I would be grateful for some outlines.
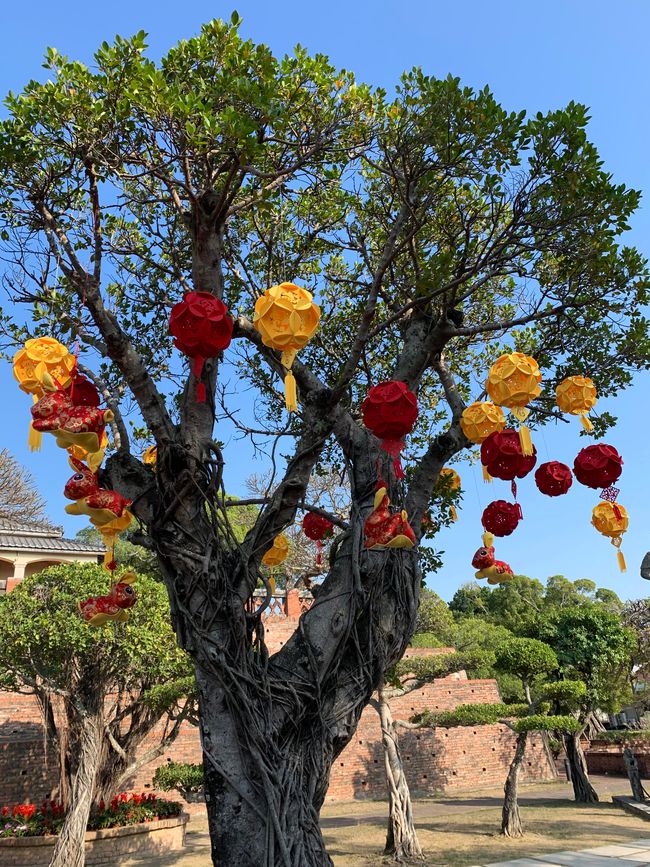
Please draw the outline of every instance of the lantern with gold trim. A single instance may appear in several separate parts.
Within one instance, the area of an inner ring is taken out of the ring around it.
[[[443,467],[440,471],[438,482],[440,487],[451,492],[461,490],[461,479],[458,473],[451,467]],[[450,515],[453,522],[457,521],[457,512],[453,503],[450,507]]]
[[[272,568],[278,566],[287,558],[289,551],[289,543],[287,537],[283,534],[278,534],[273,541],[273,545],[267,550],[262,559],[262,563],[268,567]]]
[[[362,405],[362,413],[365,426],[380,439],[381,448],[393,457],[393,468],[397,478],[404,478],[404,472],[399,459],[400,452],[404,447],[404,437],[412,431],[418,416],[419,410],[416,396],[403,381],[391,380],[379,384],[370,388]]]
[[[501,408],[493,403],[487,402],[475,402],[466,407],[461,415],[460,424],[463,433],[470,442],[479,445],[491,434],[503,430],[506,426],[505,416]]]
[[[629,523],[628,513],[624,506],[616,502],[602,501],[592,509],[592,524],[598,532],[609,538],[611,542],[617,549],[617,557],[620,571],[625,573],[626,569],[625,557],[620,549],[623,534],[627,531]]]
[[[282,352],[281,363],[286,372],[284,383],[286,405],[289,412],[297,412],[296,384],[291,368],[298,351],[304,348],[317,329],[320,318],[320,308],[313,302],[311,293],[293,283],[285,282],[279,285],[271,287],[256,301],[253,322],[262,339],[263,345]]]
[[[533,455],[533,449],[529,430],[524,423],[529,414],[526,405],[540,395],[541,389],[540,383],[542,378],[536,359],[519,352],[501,355],[490,369],[486,383],[486,389],[493,402],[509,408],[511,412],[520,422],[519,435],[523,455]]]
[[[579,416],[583,428],[588,432],[593,431],[593,425],[587,415],[597,402],[597,390],[591,378],[580,376],[569,376],[559,383],[556,389],[556,402],[561,412]]]
[[[155,469],[157,462],[157,449],[156,445],[151,445],[144,450],[141,458],[143,463],[148,466],[155,471]]]

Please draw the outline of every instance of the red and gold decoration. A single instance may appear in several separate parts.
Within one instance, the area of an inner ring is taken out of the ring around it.
[[[100,449],[105,427],[114,417],[111,410],[103,410],[94,406],[78,406],[73,404],[68,394],[63,389],[46,392],[31,408],[33,428],[40,432],[48,432],[53,434],[59,447],[67,449],[76,445],[89,453],[97,453]]]
[[[526,405],[541,394],[540,384],[542,377],[537,363],[534,358],[519,352],[501,355],[490,369],[486,383],[486,390],[493,403],[508,407],[521,424],[519,431],[522,453],[527,456],[534,454],[529,430],[524,423],[530,413]]]
[[[399,456],[405,444],[403,439],[412,431],[418,416],[418,405],[416,396],[404,382],[393,380],[384,382],[370,388],[362,405],[362,413],[365,426],[380,439],[381,448],[393,457],[393,468],[397,478],[405,478]]]
[[[394,514],[390,512],[390,502],[386,488],[382,486],[375,493],[373,510],[364,524],[365,548],[370,550],[393,549],[409,549],[414,547],[416,543],[415,535],[408,521],[407,513],[403,510]]]
[[[597,402],[597,390],[591,378],[580,376],[569,376],[559,383],[556,389],[556,402],[561,412],[579,416],[584,429],[588,432],[593,431],[593,426],[587,415]]]
[[[486,532],[498,537],[510,535],[516,528],[522,517],[521,506],[517,503],[512,503],[502,500],[497,500],[490,503],[483,512],[482,517],[482,524]]]
[[[535,473],[535,481],[538,488],[543,494],[553,497],[560,496],[566,494],[570,488],[573,482],[573,477],[570,469],[566,464],[556,461],[552,461],[541,464]]]
[[[614,484],[619,478],[622,472],[623,461],[617,450],[612,446],[602,443],[598,443],[583,448],[576,457],[574,463],[574,473],[577,481],[586,486],[594,489],[605,488]]]
[[[317,565],[321,566],[322,560],[323,540],[332,538],[334,526],[331,520],[326,517],[310,511],[305,514],[302,524],[303,531],[308,538],[316,543],[317,547]]]
[[[128,609],[134,606],[137,600],[137,594],[132,585],[138,577],[132,572],[126,572],[116,584],[112,585],[108,594],[96,597],[90,597],[79,604],[79,609],[82,617],[89,625],[97,627],[103,626],[112,621],[125,623],[129,618]]]
[[[439,485],[453,492],[461,489],[461,479],[457,471],[450,467],[444,467],[440,470],[439,481]],[[453,503],[450,507],[450,515],[453,522],[457,521],[457,512]]]
[[[533,445],[531,455],[524,454],[521,446],[521,442],[517,432],[511,429],[505,429],[489,435],[481,445],[481,462],[490,476],[509,481],[524,477],[532,470],[536,463],[536,451]]]
[[[203,403],[206,399],[206,389],[201,377],[206,359],[214,357],[229,346],[232,338],[233,323],[226,306],[221,300],[207,292],[188,292],[182,301],[174,305],[171,311],[169,325],[169,332],[174,338],[174,346],[192,360],[192,370],[197,382],[196,391],[197,402]]]
[[[262,559],[262,563],[268,567],[273,568],[278,566],[287,558],[289,551],[289,543],[287,537],[283,534],[278,534],[274,539],[272,546],[267,550]]]
[[[474,444],[480,444],[491,434],[503,430],[506,426],[505,416],[501,408],[493,403],[487,402],[475,402],[466,407],[461,415],[460,424],[462,430],[467,439]]]
[[[143,463],[148,466],[155,470],[157,462],[157,448],[154,444],[145,449],[143,453],[141,458]]]
[[[623,534],[627,531],[629,524],[629,519],[627,511],[620,503],[604,500],[594,507],[592,511],[592,524],[599,533],[609,538],[611,542],[617,549],[617,557],[621,573],[627,571],[623,553],[620,549]]]
[[[264,345],[281,352],[281,363],[286,371],[284,383],[286,405],[289,412],[297,412],[297,397],[295,380],[291,368],[298,351],[304,348],[317,329],[320,319],[320,308],[314,303],[310,292],[292,283],[286,282],[279,285],[271,287],[256,301],[253,322],[262,339]]]
[[[73,515],[88,515],[92,523],[99,528],[122,516],[131,504],[131,500],[125,498],[115,491],[99,488],[98,475],[80,461],[70,456],[68,461],[75,473],[67,482],[64,489],[64,495],[67,499],[74,500],[73,504],[65,507],[66,513]]]
[[[485,544],[477,550],[472,560],[472,566],[479,571],[474,574],[477,579],[487,578],[488,583],[492,585],[504,583],[513,579],[513,573],[511,568],[506,562],[495,559],[495,550],[493,544],[493,538],[491,534],[485,533]]]

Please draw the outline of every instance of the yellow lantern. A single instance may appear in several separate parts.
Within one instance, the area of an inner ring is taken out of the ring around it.
[[[154,444],[146,448],[142,455],[142,460],[144,464],[152,467],[154,470],[157,462],[157,448]]]
[[[586,414],[597,404],[597,390],[591,378],[580,376],[570,376],[561,381],[556,389],[556,402],[562,412],[579,416],[584,429],[589,432],[593,431],[593,426]]]
[[[317,329],[320,318],[320,308],[313,302],[311,293],[295,284],[286,282],[270,288],[256,301],[253,322],[262,339],[264,345],[282,352],[281,363],[287,372],[285,378],[285,398],[287,409],[291,412],[297,411],[296,386],[291,367],[298,351],[304,347]]]
[[[441,481],[453,491],[461,489],[461,479],[458,473],[451,467],[444,467],[440,470],[439,481]],[[450,514],[453,521],[457,521],[457,512],[453,503],[450,507]]]
[[[620,548],[622,536],[628,528],[629,518],[625,507],[615,502],[602,501],[592,509],[592,523],[596,530],[610,539],[612,544],[617,548],[617,555],[620,571],[625,573],[626,565],[624,556]]]
[[[540,383],[542,378],[537,362],[531,357],[519,352],[501,355],[490,369],[486,383],[486,389],[490,398],[497,404],[508,407],[521,424],[519,434],[523,455],[532,455],[533,452],[529,429],[523,424],[530,413],[526,405],[541,393]]]
[[[501,408],[493,403],[487,402],[475,402],[466,407],[461,415],[460,424],[462,430],[467,439],[474,444],[481,444],[490,434],[503,430],[506,426],[505,416]]]
[[[69,455],[87,464],[92,471],[96,472],[101,465],[105,455],[105,450],[108,444],[108,437],[106,431],[104,431],[97,451],[90,452],[80,445],[76,444],[70,445],[67,449]]]
[[[279,566],[287,557],[289,552],[289,545],[287,537],[283,534],[279,534],[275,538],[272,546],[264,555],[262,559],[262,563],[269,567]]]

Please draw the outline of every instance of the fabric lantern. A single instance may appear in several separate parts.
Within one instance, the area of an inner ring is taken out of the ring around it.
[[[326,517],[313,512],[307,512],[304,517],[302,524],[305,535],[311,540],[316,542],[317,548],[317,565],[321,566],[322,560],[323,540],[333,537],[333,523]]]
[[[622,473],[623,460],[614,447],[603,443],[598,443],[583,448],[576,457],[574,463],[574,473],[577,480],[582,484],[594,489],[607,487],[615,483]]]
[[[451,467],[443,467],[440,472],[438,481],[452,491],[461,490],[461,479],[458,473]],[[450,515],[454,523],[457,519],[457,512],[453,503],[450,507]]]
[[[559,383],[556,389],[556,401],[559,408],[562,412],[579,416],[584,429],[589,432],[593,431],[593,426],[587,415],[597,402],[597,390],[591,378],[580,376],[569,376]]]
[[[268,567],[274,567],[278,566],[287,558],[289,551],[289,545],[287,537],[283,534],[279,534],[275,538],[272,546],[264,555],[261,562]]]
[[[154,470],[157,462],[157,448],[154,444],[145,449],[142,455],[142,461],[145,465],[149,466]]]
[[[256,301],[253,322],[262,339],[263,345],[282,352],[281,363],[286,371],[284,383],[286,405],[289,412],[297,412],[296,384],[291,368],[298,350],[304,348],[317,329],[320,318],[320,308],[313,302],[311,293],[293,283],[286,282],[268,289]]]
[[[503,430],[506,425],[505,416],[501,408],[493,403],[487,402],[475,402],[464,408],[460,421],[461,429],[468,440],[475,444],[480,444],[492,433]]]
[[[573,482],[573,477],[570,469],[566,464],[556,461],[551,461],[543,464],[535,471],[535,481],[538,488],[543,494],[553,497],[562,495],[567,493]]]
[[[482,513],[482,525],[487,532],[499,537],[510,535],[516,528],[522,517],[521,506],[516,503],[512,503],[502,500],[496,500],[489,504]]]
[[[402,510],[396,514],[390,511],[390,503],[386,487],[380,486],[375,493],[373,510],[366,520],[364,526],[365,548],[370,550],[397,549],[409,549],[414,547],[416,543],[416,537],[409,523],[406,511]]]
[[[540,395],[541,389],[540,383],[542,378],[536,359],[519,352],[501,355],[490,369],[486,383],[486,389],[493,402],[509,408],[521,424],[519,434],[523,455],[534,454],[529,430],[524,423],[529,414],[526,404]]]
[[[393,468],[397,478],[404,478],[404,473],[398,456],[404,447],[404,437],[411,432],[418,416],[418,403],[415,395],[403,381],[387,381],[370,388],[362,405],[362,413],[365,426],[380,439],[381,448],[393,457]]]
[[[536,451],[533,445],[531,455],[525,455],[522,450],[520,438],[512,428],[490,434],[481,446],[481,462],[491,476],[504,480],[512,481],[516,478],[523,478],[532,470],[536,463]]]
[[[229,346],[232,338],[233,324],[232,318],[228,314],[228,308],[220,299],[207,292],[188,292],[182,301],[174,305],[171,311],[169,325],[169,332],[174,338],[174,346],[193,361],[192,371],[197,381],[196,392],[197,402],[203,403],[206,399],[205,385],[201,380],[205,360],[214,357]]]
[[[475,574],[475,578],[480,579],[487,578],[489,584],[505,583],[513,578],[513,573],[511,567],[504,561],[496,560],[494,548],[492,544],[488,544],[478,549],[472,560],[472,566],[478,570]]]
[[[115,544],[117,537],[129,527],[133,520],[133,515],[129,511],[125,509],[120,516],[115,518],[111,521],[103,524],[97,528],[107,549],[104,558],[104,566],[111,571],[115,570],[117,565],[114,558]]]
[[[72,404],[76,406],[99,407],[101,402],[101,398],[97,388],[89,379],[80,374],[76,374],[64,389]]]
[[[621,573],[626,571],[625,557],[620,549],[622,536],[628,528],[629,518],[625,507],[615,502],[602,501],[592,509],[592,523],[596,530],[610,539],[612,544],[617,548],[617,557]]]
[[[106,449],[108,445],[108,438],[105,429],[99,442],[99,447],[97,451],[91,452],[81,446],[73,444],[67,448],[68,455],[86,463],[93,472],[97,471],[103,461]]]

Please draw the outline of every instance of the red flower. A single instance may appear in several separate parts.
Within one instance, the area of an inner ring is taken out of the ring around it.
[[[100,799],[99,804],[99,809],[103,811],[104,809],[105,811],[105,803],[104,799]]]
[[[534,454],[530,456],[524,456],[522,452],[518,433],[511,429],[505,429],[490,434],[481,445],[481,461],[491,476],[504,480],[512,481],[516,478],[523,478],[532,470],[536,462],[536,451],[533,445]]]
[[[2,809],[2,816],[4,816],[4,817],[8,816],[10,811],[8,806],[4,806]]]
[[[122,793],[119,795],[119,799],[122,803],[127,802],[128,798],[128,797],[127,793]]]

